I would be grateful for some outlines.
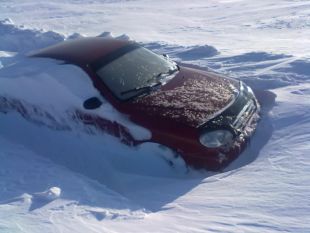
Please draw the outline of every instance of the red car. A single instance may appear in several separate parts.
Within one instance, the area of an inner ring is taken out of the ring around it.
[[[147,142],[154,142],[170,148],[183,158],[187,164],[197,168],[205,168],[211,170],[219,170],[226,166],[239,155],[245,146],[247,140],[255,129],[258,118],[259,105],[251,89],[242,82],[210,72],[179,66],[164,55],[158,55],[134,42],[109,38],[92,37],[66,41],[36,52],[31,56],[52,58],[76,65],[83,69],[104,98],[119,112],[127,116],[130,121],[149,130],[151,134],[149,138],[141,140],[133,136],[125,124],[105,118],[92,113],[88,110],[99,108],[102,104],[99,98],[95,96],[85,101],[83,107],[89,111],[78,111],[76,116],[86,124],[92,124],[109,133],[119,138],[122,142],[132,146]]]

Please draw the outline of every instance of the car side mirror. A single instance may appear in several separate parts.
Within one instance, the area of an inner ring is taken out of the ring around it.
[[[101,100],[99,98],[95,97],[92,97],[84,101],[83,106],[86,109],[91,110],[99,108],[102,104]]]

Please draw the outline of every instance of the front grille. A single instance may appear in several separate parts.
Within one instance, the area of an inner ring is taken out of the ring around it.
[[[248,101],[248,102],[240,112],[233,123],[232,122],[232,127],[237,130],[239,131],[244,129],[251,118],[257,109],[256,104],[253,99],[252,99]]]
[[[252,118],[259,109],[259,106],[255,97],[251,89],[242,83],[240,83],[240,92],[235,101],[232,105],[218,116],[207,122],[201,128],[202,132],[219,129],[227,129],[233,132],[235,136],[240,135],[244,130],[251,120]]]

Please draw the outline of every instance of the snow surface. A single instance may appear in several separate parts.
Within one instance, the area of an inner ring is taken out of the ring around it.
[[[254,88],[264,90],[270,90],[277,95],[276,103],[264,101],[263,116],[250,145],[242,155],[221,173],[194,171],[185,167],[181,160],[172,168],[166,160],[171,157],[171,151],[150,143],[135,149],[130,149],[109,135],[89,134],[77,127],[72,131],[57,131],[28,121],[15,112],[0,115],[0,232],[209,232],[310,232],[310,157],[310,68],[309,25],[310,1],[297,0],[293,1],[275,0],[254,1],[246,0],[176,1],[74,0],[42,2],[35,0],[20,1],[14,0],[2,0],[0,7],[0,95],[10,95],[55,111],[66,109],[73,104],[80,105],[80,95],[92,95],[95,89],[82,90],[80,84],[67,88],[70,82],[39,75],[33,63],[23,56],[33,50],[70,38],[77,38],[80,34],[110,36],[109,31],[124,38],[131,38],[139,41],[156,52],[169,54],[173,59],[190,66],[210,67],[217,71],[242,80]],[[41,98],[56,91],[60,93],[52,98]],[[33,85],[46,86],[45,90],[32,89]],[[17,69],[13,68],[17,64],[25,64]],[[71,71],[76,75],[80,70]]]

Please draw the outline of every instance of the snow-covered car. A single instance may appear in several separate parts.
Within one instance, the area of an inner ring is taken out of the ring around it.
[[[45,57],[63,61],[66,64],[73,64],[84,70],[101,96],[93,96],[83,102],[84,110],[76,111],[75,117],[84,123],[92,125],[118,138],[122,142],[130,146],[135,146],[147,142],[157,143],[174,151],[176,155],[180,155],[188,165],[198,168],[217,170],[224,168],[240,154],[245,147],[248,139],[255,129],[258,119],[259,105],[250,87],[239,81],[211,72],[180,66],[165,55],[158,55],[132,41],[97,37],[90,37],[65,41],[35,52],[30,57]],[[129,121],[120,121],[95,112],[101,107],[103,99],[111,104],[115,109]],[[146,130],[150,134],[143,137],[138,137],[132,133],[129,124],[134,124]],[[6,101],[2,99],[2,104]]]

